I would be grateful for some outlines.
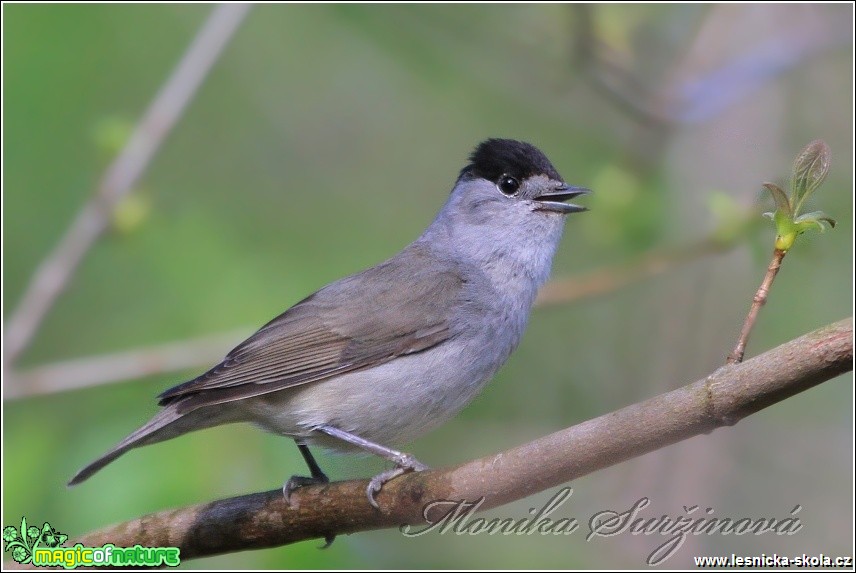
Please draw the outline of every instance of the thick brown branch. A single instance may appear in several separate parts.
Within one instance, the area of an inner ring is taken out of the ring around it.
[[[425,522],[424,507],[435,500],[484,500],[479,509],[489,509],[532,494],[679,441],[734,423],[757,411],[852,369],[853,351],[852,317],[802,336],[741,364],[724,366],[706,378],[673,391],[577,425],[512,449],[451,468],[406,475],[387,484],[378,496],[381,511],[373,509],[365,499],[366,481],[350,481],[302,488],[291,496],[296,507],[288,507],[280,489],[160,512],[84,535],[74,541],[91,547],[111,543],[121,546],[179,546],[182,559],[282,545],[312,538]]]

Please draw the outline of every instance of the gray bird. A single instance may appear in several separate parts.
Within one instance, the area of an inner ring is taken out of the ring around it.
[[[310,470],[311,477],[292,476],[283,487],[286,496],[302,485],[328,482],[307,446],[316,445],[340,452],[366,451],[393,461],[395,467],[374,477],[367,488],[368,501],[377,508],[375,496],[386,482],[406,472],[427,468],[412,456],[388,446],[408,442],[451,418],[477,395],[519,344],[539,287],[547,280],[567,215],[587,208],[565,202],[589,191],[568,185],[541,151],[527,143],[504,139],[487,139],[474,150],[437,217],[417,240],[387,261],[322,288],[284,312],[231,351],[222,362],[199,377],[164,391],[159,397],[160,410],[151,420],[74,476],[69,485],[76,485],[131,449],[167,440],[188,432],[227,423],[251,422],[267,431],[294,438]]]

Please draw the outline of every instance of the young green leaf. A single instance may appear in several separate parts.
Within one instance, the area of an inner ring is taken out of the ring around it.
[[[776,185],[772,183],[767,182],[763,183],[763,187],[769,191],[773,197],[778,211],[787,216],[792,217],[793,213],[791,209],[791,205],[789,200],[784,191]]]
[[[836,224],[835,220],[825,214],[821,211],[816,211],[799,216],[794,221],[794,222],[800,230],[800,234],[811,227],[818,228],[821,232],[825,231],[826,227],[834,228]]]
[[[824,181],[829,171],[831,150],[823,140],[815,140],[806,146],[797,157],[794,163],[791,184],[791,204],[794,215],[798,214],[803,203]]]

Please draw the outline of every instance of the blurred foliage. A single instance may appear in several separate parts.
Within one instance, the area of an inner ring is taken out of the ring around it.
[[[758,201],[761,181],[785,176],[794,150],[820,136],[840,158],[829,172],[823,207],[838,217],[840,233],[807,238],[785,265],[753,335],[748,356],[852,313],[852,161],[852,19],[848,5],[662,5],[267,5],[254,8],[128,201],[114,213],[114,229],[93,249],[22,359],[22,367],[262,324],[321,285],[386,259],[416,237],[437,212],[472,146],[488,136],[516,137],[539,145],[570,183],[592,187],[591,212],[571,218],[553,268],[557,277],[630,261],[650,248],[687,244],[721,226],[709,213],[741,212]],[[7,321],[36,266],[59,238],[211,9],[204,5],[4,5],[3,309]],[[725,362],[767,258],[742,246],[723,256],[709,257],[613,294],[534,314],[524,342],[485,393],[453,421],[408,448],[436,467],[495,452],[696,379]],[[3,404],[3,525],[46,520],[70,536],[156,510],[276,487],[304,465],[292,442],[242,426],[212,429],[131,453],[73,491],[63,485],[71,475],[153,414],[156,393],[199,372],[188,372]],[[667,565],[686,568],[693,554],[852,554],[852,376],[845,376],[763,412],[732,429],[718,431],[578,480],[572,500],[559,515],[585,521],[597,511],[628,508],[643,495],[651,498],[653,514],[681,515],[682,506],[714,507],[718,516],[783,517],[799,502],[805,527],[796,537],[692,537]],[[625,535],[610,539],[436,535],[411,539],[389,530],[340,537],[329,551],[316,550],[322,541],[188,562],[186,568],[514,568],[637,567],[661,540]],[[383,466],[374,460],[320,455],[320,462],[333,478],[367,476]],[[524,517],[555,493],[549,491],[489,513],[493,516]],[[580,43],[599,58],[582,64]],[[671,122],[645,116],[649,109],[664,111]],[[717,77],[718,69],[749,71]]]
[[[113,116],[107,116],[96,122],[92,130],[92,139],[95,145],[99,150],[103,151],[106,158],[111,159],[120,152],[133,132],[134,124],[131,120],[125,117]]]

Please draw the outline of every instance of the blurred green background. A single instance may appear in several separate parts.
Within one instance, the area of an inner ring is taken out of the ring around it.
[[[773,207],[759,191],[762,181],[786,182],[795,153],[813,138],[826,139],[834,154],[829,180],[810,202],[839,220],[835,231],[803,236],[787,259],[750,342],[747,357],[853,313],[852,5],[615,6],[511,5],[265,5],[253,9],[148,169],[118,224],[94,247],[18,364],[22,368],[245,328],[248,333],[317,288],[389,257],[417,236],[439,209],[473,145],[489,136],[521,138],[541,147],[569,182],[594,188],[589,213],[572,217],[553,267],[556,278],[629,263],[649,250],[686,246],[716,227],[710,204]],[[579,519],[583,531],[563,538],[435,535],[407,539],[394,529],[340,537],[328,551],[317,551],[320,541],[186,562],[184,568],[514,568],[639,567],[664,537],[624,535],[586,542],[587,519],[600,510],[626,510],[642,496],[652,500],[644,516],[685,516],[684,506],[712,507],[717,517],[784,518],[799,503],[803,529],[795,535],[690,537],[666,566],[686,568],[697,554],[852,554],[853,379],[847,374],[741,422],[575,481],[573,498],[554,515]],[[3,309],[5,325],[37,265],[58,241],[124,139],[212,9],[204,5],[4,5]],[[420,459],[438,467],[493,453],[701,378],[724,362],[769,259],[773,227],[766,224],[726,254],[704,257],[622,290],[535,312],[521,346],[480,398],[446,426],[407,447]],[[3,525],[45,520],[70,536],[157,510],[273,488],[305,467],[291,441],[240,426],[213,429],[131,453],[78,488],[64,487],[70,476],[155,413],[155,394],[206,369],[197,369],[3,403]],[[319,455],[332,478],[367,477],[384,466],[376,460]],[[550,490],[487,514],[522,519],[558,491]]]

